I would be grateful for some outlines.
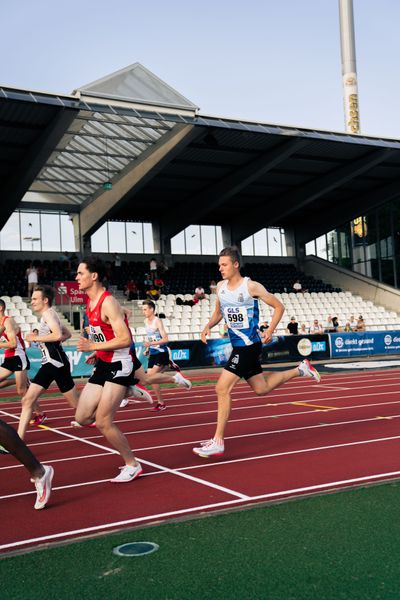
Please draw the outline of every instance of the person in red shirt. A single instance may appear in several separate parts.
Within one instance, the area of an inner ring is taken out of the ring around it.
[[[125,463],[120,472],[111,482],[120,483],[132,481],[142,473],[142,467],[133,454],[127,439],[114,422],[114,416],[126,394],[128,388],[132,388],[138,381],[146,383],[174,383],[190,389],[192,384],[178,372],[174,376],[159,374],[147,377],[140,362],[131,348],[132,338],[127,319],[118,301],[104,287],[102,283],[105,272],[102,263],[93,259],[86,259],[79,264],[76,278],[80,289],[88,295],[87,313],[89,320],[90,339],[81,337],[77,344],[78,351],[91,353],[85,362],[95,365],[93,373],[81,394],[75,416],[76,422],[81,425],[87,425],[95,421],[98,428],[112,446],[119,452]]]

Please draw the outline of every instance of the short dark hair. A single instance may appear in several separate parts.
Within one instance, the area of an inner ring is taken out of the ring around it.
[[[50,307],[52,306],[55,295],[55,289],[48,285],[36,285],[33,291],[37,291],[41,292],[42,296],[43,299],[47,298],[48,299],[48,303]]]
[[[3,311],[5,311],[6,305],[4,300],[0,299],[0,307],[1,307]]]
[[[143,300],[142,305],[146,305],[153,309],[155,312],[156,307],[155,303],[151,300]]]
[[[237,262],[241,265],[241,260],[240,253],[237,247],[235,246],[228,246],[224,248],[223,249],[219,254],[219,257],[227,257],[231,258],[232,262]]]
[[[105,277],[106,273],[106,269],[104,263],[100,259],[93,257],[90,257],[81,259],[81,263],[85,264],[87,268],[90,273],[97,273],[99,282],[102,282]]]

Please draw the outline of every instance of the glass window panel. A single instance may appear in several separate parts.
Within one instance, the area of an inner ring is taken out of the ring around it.
[[[186,246],[186,254],[201,254],[200,230],[200,227],[197,225],[191,225],[186,228],[185,232]]]
[[[267,231],[265,227],[257,232],[253,235],[254,241],[254,252],[256,256],[268,256],[267,235]]]
[[[268,228],[267,232],[268,234],[268,238],[269,256],[282,256],[281,242],[280,237],[280,230],[273,228]]]
[[[62,214],[60,215],[61,225],[61,250],[64,251],[75,252],[76,250],[74,227],[72,219],[69,215]]]
[[[213,255],[217,254],[216,245],[216,237],[215,232],[216,228],[213,226],[201,226],[201,231],[202,253],[204,255]]]
[[[248,238],[244,239],[241,243],[241,249],[242,255],[247,256],[254,256],[253,236],[249,236]]]
[[[5,225],[1,231],[0,236],[0,246],[2,250],[20,250],[20,233],[19,216],[19,212],[14,212],[10,217]]]
[[[280,229],[281,239],[282,256],[287,256],[286,238],[284,229]]]
[[[20,212],[21,232],[21,246],[22,250],[39,251],[41,250],[41,241],[40,220],[39,213],[28,212],[30,213]]]
[[[185,246],[185,231],[181,231],[171,239],[171,254],[184,254],[186,253]]]
[[[125,222],[126,228],[127,252],[130,253],[143,253],[143,230],[142,223],[134,222]]]
[[[107,223],[104,223],[91,237],[91,248],[92,252],[97,253],[102,252],[107,254],[108,250]]]
[[[112,221],[108,223],[109,245],[109,252],[115,252],[126,253],[125,225],[125,222],[116,222]]]
[[[314,241],[308,242],[305,246],[305,254],[308,255],[314,255],[316,254],[315,245],[315,240],[312,240]]]
[[[152,224],[150,223],[143,223],[144,239],[144,252],[150,254],[154,254],[154,242]]]
[[[217,255],[223,248],[223,243],[222,232],[222,228],[219,226],[216,227],[217,247]]]
[[[42,251],[60,251],[61,247],[60,230],[60,217],[59,213],[55,214],[41,213],[40,216],[41,220],[42,244]]]
[[[316,242],[317,256],[326,260],[327,258],[326,235],[323,235],[316,239]]]

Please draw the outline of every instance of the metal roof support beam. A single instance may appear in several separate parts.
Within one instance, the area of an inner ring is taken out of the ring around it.
[[[268,221],[269,225],[277,224],[300,208],[304,207],[332,190],[366,172],[389,158],[395,153],[395,149],[387,149],[370,152],[365,156],[351,162],[347,162],[345,166],[335,169],[327,175],[318,178],[294,191],[275,199],[276,210],[274,212],[270,211]],[[289,206],[286,210],[280,210],[285,206]]]
[[[223,178],[214,185],[207,188],[189,199],[191,210],[188,218],[175,220],[169,231],[164,231],[164,235],[168,234],[171,238],[175,235],[189,224],[198,223],[209,211],[208,207],[212,204],[213,209],[222,205],[233,196],[237,194],[266,173],[271,170],[295,153],[301,150],[310,143],[308,139],[295,139],[285,140],[285,141],[276,147],[262,154],[241,168],[236,170],[231,174]],[[178,206],[176,210],[178,214],[184,215],[188,215],[186,208],[187,202]]]
[[[37,139],[30,147],[23,159],[9,180],[5,182],[2,191],[2,196],[7,199],[7,211],[1,211],[0,216],[0,229],[4,226],[10,215],[22,198],[27,190],[33,182],[43,164],[51,154],[67,128],[71,125],[79,110],[61,108],[63,109],[58,110],[53,118],[47,125]]]
[[[328,228],[326,222],[321,220],[318,214],[313,218],[308,220],[306,224],[298,231],[298,238],[300,243],[306,243],[341,225],[350,221],[357,217],[390,201],[400,197],[400,179],[378,188],[368,193],[363,196],[357,196],[357,204],[350,197],[335,206],[335,214],[340,216],[340,222],[336,223],[331,220]]]
[[[191,125],[183,125],[177,124],[154,145],[143,153],[136,161],[125,168],[113,183],[112,190],[101,192],[93,198],[90,202],[85,204],[81,212],[81,235],[86,236],[95,231],[99,224],[103,223],[118,206],[126,201],[132,199],[133,194],[137,191],[167,163],[171,161],[180,150],[196,137],[202,133],[202,128],[195,128]]]

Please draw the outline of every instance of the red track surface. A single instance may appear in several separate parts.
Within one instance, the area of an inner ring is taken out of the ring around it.
[[[320,386],[309,380],[295,379],[263,398],[257,398],[245,383],[237,385],[233,394],[233,410],[227,432],[225,456],[217,459],[201,459],[192,454],[192,447],[213,434],[216,416],[216,396],[212,385],[195,386],[191,392],[174,389],[165,391],[169,409],[161,414],[149,412],[146,405],[130,405],[117,413],[117,420],[144,468],[144,474],[137,481],[119,485],[109,483],[109,478],[115,476],[122,461],[96,429],[76,430],[69,426],[73,412],[62,398],[41,400],[49,417],[46,428],[30,428],[26,442],[44,464],[52,464],[55,470],[53,494],[48,507],[40,512],[33,509],[35,495],[26,470],[11,456],[0,456],[0,504],[2,519],[0,551],[5,552],[94,533],[213,510],[341,488],[354,485],[397,478],[400,474],[400,371],[391,370],[325,376]],[[20,407],[18,402],[0,403],[0,417],[15,426]]]

